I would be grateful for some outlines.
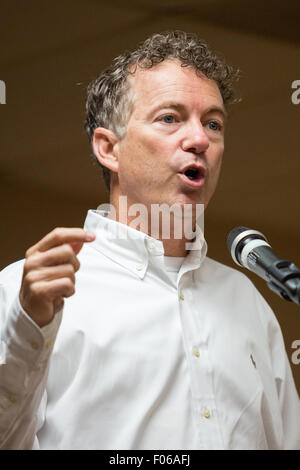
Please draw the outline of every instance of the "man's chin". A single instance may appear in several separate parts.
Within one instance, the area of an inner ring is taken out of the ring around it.
[[[194,192],[195,193],[184,193],[179,195],[172,200],[172,203],[168,202],[170,206],[174,204],[182,207],[182,209],[186,206],[191,206],[195,211],[198,205],[205,205],[204,198]]]

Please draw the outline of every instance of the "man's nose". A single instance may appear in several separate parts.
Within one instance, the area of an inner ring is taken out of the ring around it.
[[[209,146],[209,139],[200,121],[191,123],[186,126],[184,138],[182,140],[182,149],[185,151],[195,153],[201,153],[207,150]]]

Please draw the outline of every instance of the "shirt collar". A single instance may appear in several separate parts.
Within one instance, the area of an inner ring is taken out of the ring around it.
[[[150,256],[164,256],[164,249],[162,241],[156,239],[148,235],[141,231],[136,230],[131,227],[108,218],[108,212],[101,210],[89,210],[84,225],[85,230],[90,231],[96,235],[96,240],[90,244],[98,251],[115,262],[121,265],[142,279],[146,273]],[[205,257],[207,252],[207,245],[200,227],[197,224],[195,238],[190,244],[191,249],[185,258],[180,270],[180,277],[186,272],[198,268],[201,264]]]

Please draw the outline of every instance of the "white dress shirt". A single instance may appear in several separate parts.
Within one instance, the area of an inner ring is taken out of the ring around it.
[[[5,364],[0,365],[0,448],[9,449],[300,449],[300,406],[280,328],[273,312],[247,277],[239,272],[206,257],[206,242],[199,234],[200,250],[191,250],[184,259],[167,260],[161,242],[131,228],[113,221],[96,211],[89,211],[84,228],[96,235],[96,241],[85,245],[78,256],[82,266],[76,275],[76,294],[65,300],[63,309],[57,313],[52,323],[40,329],[22,309],[18,297],[24,260],[11,264],[0,273],[0,321],[2,342],[6,348]],[[113,235],[116,225],[119,229],[118,238]]]

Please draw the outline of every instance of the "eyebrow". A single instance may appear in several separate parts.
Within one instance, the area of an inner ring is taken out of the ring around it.
[[[151,116],[160,109],[169,108],[175,109],[179,111],[183,111],[186,110],[186,106],[183,104],[175,102],[164,102],[166,103],[162,103],[154,108],[151,112]],[[212,105],[213,106],[211,106],[205,110],[205,114],[210,114],[208,113],[216,112],[222,115],[225,121],[227,119],[228,115],[228,114],[224,107]]]

